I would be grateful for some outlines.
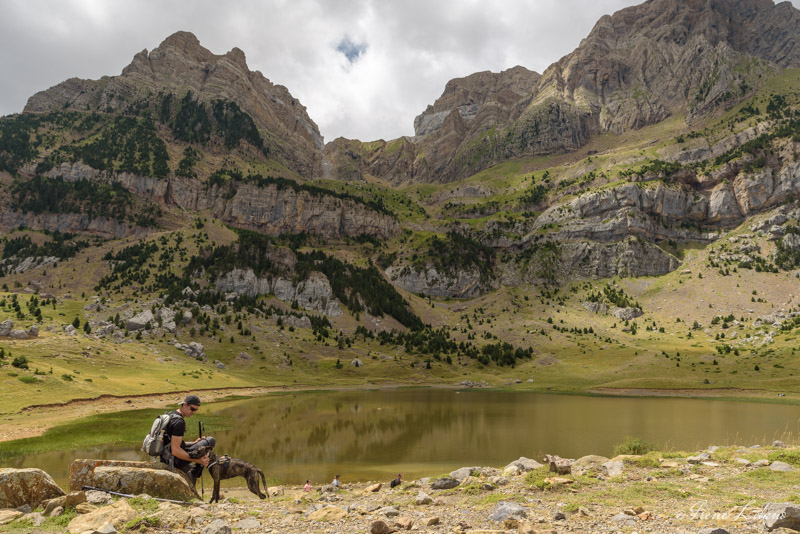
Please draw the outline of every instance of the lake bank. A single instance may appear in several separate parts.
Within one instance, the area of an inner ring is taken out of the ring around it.
[[[763,532],[766,520],[772,520],[764,510],[765,504],[796,501],[796,487],[800,482],[800,448],[770,444],[753,447],[713,447],[697,452],[648,452],[642,455],[620,455],[613,458],[588,456],[573,463],[568,474],[554,474],[547,466],[537,467],[535,463],[515,461],[505,467],[470,467],[429,478],[408,480],[399,488],[389,489],[388,478],[376,482],[352,483],[343,475],[343,489],[332,493],[325,485],[315,484],[311,492],[304,492],[299,484],[275,487],[270,499],[261,501],[243,488],[223,488],[221,503],[182,506],[139,499],[130,502],[135,513],[116,529],[136,525],[139,532],[181,531],[198,533],[212,525],[226,525],[247,532],[369,532],[380,521],[395,529],[411,528],[421,532],[486,533],[535,533],[645,531],[653,533],[702,532],[704,528],[719,528],[738,533]],[[63,532],[67,521],[51,518],[34,528],[31,515],[7,526],[22,534],[37,532]]]

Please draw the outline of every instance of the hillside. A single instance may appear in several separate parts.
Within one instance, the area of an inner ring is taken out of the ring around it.
[[[444,94],[416,120],[417,137],[367,143],[338,139],[323,149],[315,125],[289,92],[248,69],[241,50],[215,56],[188,33],[174,34],[152,51],[139,53],[120,76],[93,81],[71,80],[31,97],[24,114],[0,118],[0,319],[15,322],[0,331],[0,375],[8,395],[3,412],[21,425],[21,408],[78,398],[215,388],[389,384],[476,384],[562,392],[647,393],[664,390],[678,395],[795,398],[800,372],[793,350],[800,309],[795,292],[800,266],[800,162],[800,106],[796,9],[769,1],[677,2],[654,0],[602,19],[576,50],[540,75],[519,66],[499,74],[479,73],[449,82]],[[553,111],[559,131],[525,130],[544,109]],[[602,62],[615,86],[596,83]],[[755,40],[751,20],[771,30]],[[540,150],[540,139],[553,141],[552,149]]]

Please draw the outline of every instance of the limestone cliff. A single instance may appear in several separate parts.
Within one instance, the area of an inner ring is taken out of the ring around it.
[[[84,80],[73,78],[32,96],[23,110],[27,113],[40,113],[59,110],[114,112],[122,112],[138,102],[152,99],[159,93],[172,93],[182,97],[188,90],[201,101],[225,100],[234,102],[251,117],[264,136],[270,152],[299,175],[309,179],[320,175],[323,140],[316,125],[308,115],[304,106],[283,86],[273,84],[258,71],[249,71],[244,53],[237,47],[222,55],[216,55],[204,48],[193,34],[186,32],[176,32],[151,51],[144,50],[137,54],[119,76],[104,77],[99,80]]]

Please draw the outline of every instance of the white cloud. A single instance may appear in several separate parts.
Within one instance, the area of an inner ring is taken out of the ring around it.
[[[271,82],[285,85],[306,107],[328,141],[340,135],[365,140],[413,135],[413,119],[440,95],[447,80],[484,70],[500,71],[519,64],[539,72],[575,48],[600,16],[634,4],[637,0],[508,0],[500,3],[478,0],[233,0],[224,3],[213,0],[180,1],[176,0],[109,1],[104,0],[3,0],[0,4],[0,116],[21,111],[29,96],[73,76],[88,78],[119,74],[138,50],[155,48],[165,37],[178,30],[192,31],[214,53],[221,54],[236,46],[245,51],[251,70],[260,70]],[[351,53],[352,62],[337,47]]]

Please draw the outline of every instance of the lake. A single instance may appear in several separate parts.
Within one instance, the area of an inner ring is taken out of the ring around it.
[[[713,445],[766,445],[777,439],[794,439],[800,427],[800,406],[673,398],[617,398],[474,390],[403,389],[397,390],[296,393],[222,402],[201,407],[200,415],[187,419],[188,439],[196,438],[197,421],[205,412],[227,416],[233,423],[227,430],[208,428],[206,433],[217,437],[217,452],[254,462],[274,481],[290,484],[302,484],[306,478],[317,484],[330,482],[334,474],[341,473],[343,482],[390,479],[400,471],[406,479],[438,475],[463,466],[503,466],[523,455],[540,461],[545,452],[571,458],[591,454],[611,456],[614,446],[632,435],[667,449],[695,451]],[[65,486],[69,464],[75,458],[144,459],[144,455],[129,447],[110,446],[85,450],[74,450],[34,455],[4,462],[7,467],[42,467]]]

